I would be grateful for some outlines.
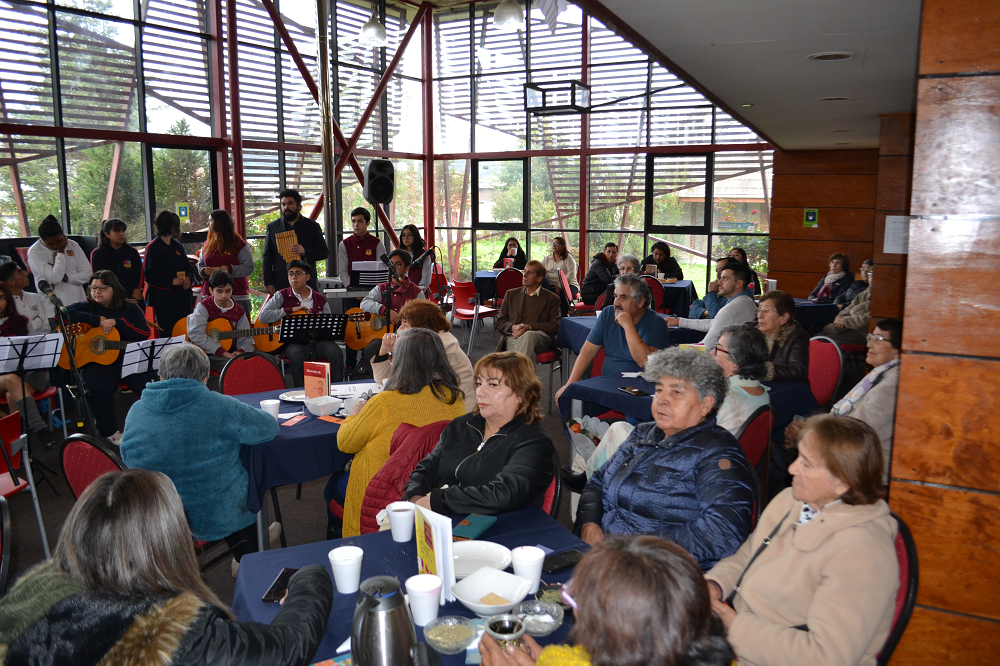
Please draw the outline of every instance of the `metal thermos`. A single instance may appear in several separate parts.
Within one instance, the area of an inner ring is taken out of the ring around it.
[[[415,628],[409,609],[405,601],[401,583],[394,576],[376,576],[363,581],[360,586],[358,601],[352,623],[351,646],[352,661],[355,666],[413,666],[412,647],[417,644]]]

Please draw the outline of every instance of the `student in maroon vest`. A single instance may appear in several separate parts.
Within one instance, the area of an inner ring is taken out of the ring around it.
[[[367,312],[388,317],[391,324],[395,327],[400,321],[399,313],[405,303],[414,300],[426,299],[424,291],[419,285],[409,280],[408,274],[412,261],[410,253],[404,250],[398,249],[389,254],[390,263],[401,279],[395,277],[374,287],[362,301],[360,307]],[[363,351],[363,363],[369,366],[371,358],[378,354],[382,341],[378,339],[368,344]],[[388,309],[386,305],[386,292],[388,292]]]
[[[232,351],[227,351],[207,334],[206,325],[210,322],[219,318],[227,320],[233,329],[249,329],[250,325],[245,310],[233,297],[234,287],[234,279],[227,271],[219,270],[212,273],[206,282],[211,290],[210,295],[197,304],[193,313],[187,317],[188,339],[209,354],[211,370],[220,371],[231,358],[254,349],[253,337],[238,338]]]
[[[287,275],[290,286],[275,293],[264,305],[259,315],[259,321],[267,325],[278,321],[287,314],[298,312],[331,314],[330,307],[325,297],[307,284],[313,274],[313,269],[307,262],[299,260],[289,261]],[[332,341],[321,341],[316,343],[317,360],[324,360],[330,363],[330,373],[333,381],[341,381],[344,371],[343,355],[337,343]],[[310,359],[311,350],[308,345],[288,343],[281,350],[289,360],[295,387],[304,386],[303,362]]]
[[[368,228],[371,218],[370,212],[366,208],[358,207],[351,212],[351,221],[354,233],[343,240],[340,244],[338,251],[338,263],[339,277],[345,287],[358,287],[358,273],[354,268],[354,263],[361,261],[378,261],[385,252],[384,244],[375,236],[369,233]],[[357,351],[348,347],[346,351],[348,369],[348,374],[352,373],[357,357]],[[344,311],[360,306],[361,300],[354,298],[344,298],[343,303]]]
[[[209,285],[209,278],[215,271],[224,271],[229,273],[233,281],[232,298],[238,303],[249,318],[251,311],[251,302],[248,276],[254,272],[254,261],[251,246],[236,233],[232,219],[227,211],[219,209],[211,212],[207,238],[202,247],[197,266],[198,272],[205,280],[202,284],[202,297],[206,298],[211,295],[212,289]]]

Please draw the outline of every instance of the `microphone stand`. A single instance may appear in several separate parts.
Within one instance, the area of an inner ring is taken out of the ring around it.
[[[55,475],[55,471],[50,468],[39,461],[35,460],[31,453],[31,429],[25,416],[24,424],[25,426],[25,451],[28,465],[36,465],[42,468],[43,472],[39,472],[40,480],[49,484],[56,496],[61,495],[47,476],[45,472]],[[28,352],[27,347],[28,343],[24,341],[19,354],[19,362],[16,370],[19,376],[21,385],[22,403],[29,399],[34,400],[34,396],[30,396],[26,393],[25,384],[25,376],[24,365]]]
[[[72,387],[67,383],[67,389],[76,402],[77,406],[77,427],[82,428],[87,424],[95,437],[100,437],[97,430],[95,421],[90,408],[90,393],[87,388],[79,368],[75,360],[75,348],[71,343],[69,332],[69,321],[64,311],[64,307],[54,292],[48,297],[53,304],[63,337],[70,365],[70,373],[75,383]]]

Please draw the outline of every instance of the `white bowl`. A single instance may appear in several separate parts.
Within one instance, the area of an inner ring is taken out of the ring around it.
[[[304,402],[309,412],[317,416],[325,416],[334,414],[340,409],[344,402],[339,398],[328,396],[320,396],[318,397],[309,399]]]
[[[511,565],[512,559],[511,551],[502,545],[487,541],[471,540],[469,541],[460,541],[453,543],[454,567],[457,580],[462,580],[481,568],[488,567],[499,570],[507,569]]]
[[[531,581],[515,575],[489,567],[483,567],[451,587],[451,591],[461,603],[481,617],[486,617],[507,613],[525,598],[532,585]],[[493,605],[481,602],[482,598],[492,592],[507,600],[506,604]]]

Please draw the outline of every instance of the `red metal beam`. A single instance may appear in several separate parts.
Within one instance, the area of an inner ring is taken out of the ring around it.
[[[232,215],[237,234],[246,238],[245,200],[241,124],[238,57],[237,10],[235,1],[229,0],[226,4],[227,45],[229,64],[229,86],[231,131],[233,158],[233,208]]]
[[[589,264],[589,229],[590,155],[589,150],[590,128],[590,114],[583,114],[581,121],[581,145],[579,194],[580,198],[579,207],[579,224],[580,230],[578,238],[579,247],[578,260],[578,273],[585,273]],[[591,23],[589,14],[584,12],[582,19],[581,34],[581,66],[583,84],[590,84],[590,69]],[[582,281],[582,274],[576,277]]]
[[[0,123],[0,135],[11,134],[25,136],[96,140],[143,142],[158,145],[180,145],[207,148],[224,148],[230,144],[225,138],[216,138],[115,130],[29,125],[10,123]]]
[[[433,30],[432,13],[428,11],[424,13],[422,24],[422,103],[423,125],[423,193],[424,231],[425,247],[435,247],[434,175],[433,134],[433,87],[432,48]]]
[[[640,147],[577,148],[487,152],[434,154],[434,160],[443,160],[485,159],[489,160],[506,159],[518,159],[528,157],[559,157],[588,155],[677,154],[691,154],[723,152],[758,152],[772,149],[771,144],[761,143],[749,144],[696,144]]]
[[[114,148],[113,157],[110,169],[108,188],[103,214],[103,219],[108,219],[112,217],[113,202],[117,187],[117,179],[119,174],[124,146],[124,142],[117,142]]]
[[[221,0],[209,0],[209,29],[211,36],[209,55],[212,90],[212,118],[213,136],[223,138],[227,134],[225,105],[226,91],[224,66],[223,23]],[[216,147],[215,160],[216,184],[220,206],[232,215],[233,208],[231,200],[229,159],[227,146]]]
[[[360,139],[372,114],[379,103],[392,77],[411,38],[421,24],[423,17],[430,12],[431,5],[424,1],[418,9],[410,26],[396,50],[392,59],[377,85],[367,106],[360,118],[348,142],[335,167],[335,173],[338,178]]]

